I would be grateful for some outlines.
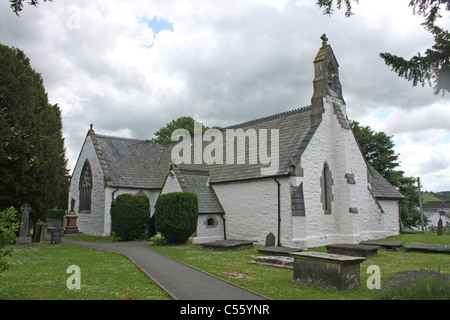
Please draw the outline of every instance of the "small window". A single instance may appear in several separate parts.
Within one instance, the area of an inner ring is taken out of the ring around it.
[[[218,221],[216,217],[212,216],[210,216],[205,220],[204,224],[206,225],[206,228],[214,228],[218,225]]]
[[[324,212],[326,214],[331,214],[332,208],[332,199],[333,201],[332,186],[333,182],[330,169],[328,163],[325,162],[324,165],[321,179],[322,197],[321,201],[322,201]]]
[[[91,167],[88,160],[86,160],[85,164],[84,164],[80,178],[79,191],[79,212],[91,212],[91,205],[92,183],[92,174]]]

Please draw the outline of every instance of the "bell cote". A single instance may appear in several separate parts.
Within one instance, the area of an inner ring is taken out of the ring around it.
[[[311,101],[315,116],[314,115],[313,120],[320,120],[323,109],[323,103],[322,99],[326,96],[331,96],[340,100],[345,104],[342,94],[342,89],[339,78],[339,65],[331,47],[327,42],[328,40],[325,34],[321,36],[322,46],[319,50],[314,60],[314,69],[313,94]]]

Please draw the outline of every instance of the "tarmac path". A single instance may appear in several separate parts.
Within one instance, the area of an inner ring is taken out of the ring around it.
[[[128,258],[163,289],[175,300],[268,300],[268,298],[260,295],[194,268],[163,255],[151,249],[147,242],[126,242],[104,243],[95,243],[62,238],[62,242],[120,254]]]

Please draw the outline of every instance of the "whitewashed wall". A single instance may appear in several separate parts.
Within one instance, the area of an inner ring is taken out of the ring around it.
[[[303,177],[292,178],[291,183],[296,186],[303,182],[306,217],[292,217],[293,223],[293,234],[292,245],[300,247],[311,247],[340,242],[355,243],[365,238],[380,238],[387,235],[384,216],[367,188],[367,166],[351,131],[342,128],[333,111],[332,102],[339,104],[345,114],[345,107],[339,99],[328,96],[324,99],[325,112],[322,121],[303,154],[301,160],[301,166],[303,170]],[[322,205],[320,179],[325,161],[329,164],[333,180],[332,192],[334,197],[331,214],[325,214]],[[352,173],[357,184],[347,184],[346,173]],[[391,234],[395,231],[390,217],[388,230]],[[356,208],[358,212],[354,213],[349,212],[349,208]],[[391,208],[391,205],[385,204]]]
[[[272,232],[277,238],[278,232],[278,187],[273,178],[267,178],[247,181],[214,184],[213,187],[225,211],[227,239],[236,239],[251,240],[255,241],[259,244],[264,244],[267,235]],[[291,238],[291,219],[290,196],[290,186],[288,178],[279,178],[281,185],[281,217],[280,240],[282,244],[289,243]]]
[[[71,198],[76,200],[74,209],[78,215],[77,224],[79,231],[86,234],[99,235],[104,235],[105,211],[105,200],[104,177],[103,171],[93,145],[91,137],[89,135],[85,141],[78,160],[73,172],[69,193],[69,210]],[[87,158],[90,163],[92,171],[92,179],[93,181],[91,213],[79,213],[79,185],[81,172]]]

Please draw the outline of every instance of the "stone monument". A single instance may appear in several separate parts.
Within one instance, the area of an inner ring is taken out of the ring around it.
[[[71,201],[71,208],[69,214],[64,217],[67,219],[67,225],[66,225],[64,233],[67,234],[78,234],[79,232],[76,221],[78,217],[74,209],[75,205],[75,201],[73,198]]]
[[[32,208],[29,203],[25,203],[21,205],[20,210],[22,214],[21,219],[21,226],[20,228],[18,240],[17,239],[16,244],[30,244],[31,242],[31,238],[29,234],[29,214],[32,209]]]
[[[443,225],[442,216],[445,215],[445,212],[442,211],[438,213],[440,214],[439,218],[437,232],[437,234],[438,236],[442,236],[443,230]]]

